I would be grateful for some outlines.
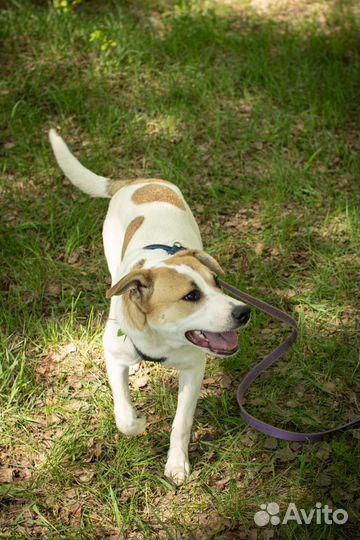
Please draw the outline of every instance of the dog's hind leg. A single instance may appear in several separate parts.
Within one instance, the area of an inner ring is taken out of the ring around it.
[[[195,410],[203,379],[206,361],[206,356],[200,352],[196,359],[193,367],[181,370],[179,380],[179,385],[178,404],[176,414],[173,422],[168,457],[165,469],[165,475],[172,478],[178,484],[182,484],[190,472],[190,466],[188,456],[188,448],[193,420]]]
[[[132,405],[129,390],[129,368],[136,364],[136,354],[130,340],[126,340],[124,336],[117,336],[117,327],[110,319],[106,326],[104,337],[104,345],[107,371],[113,395],[115,420],[119,430],[126,435],[138,435],[144,432],[146,425],[146,417],[138,417]]]

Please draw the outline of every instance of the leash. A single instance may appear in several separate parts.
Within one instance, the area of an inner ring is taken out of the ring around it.
[[[324,437],[356,426],[360,424],[360,418],[355,419],[336,428],[318,432],[304,433],[291,431],[279,428],[252,416],[244,407],[245,395],[251,385],[259,376],[263,372],[270,367],[290,349],[297,339],[299,334],[298,325],[294,318],[277,308],[261,300],[255,298],[245,293],[223,281],[218,279],[220,286],[227,292],[235,298],[244,302],[260,310],[274,318],[288,325],[292,328],[292,332],[287,339],[250,370],[239,385],[237,391],[237,400],[240,408],[240,412],[245,421],[256,430],[266,435],[288,441],[306,442],[320,440]],[[173,255],[182,250],[187,249],[177,242],[171,246],[160,244],[153,244],[145,246],[144,249],[155,250],[160,249],[165,251],[168,255]],[[147,356],[135,347],[135,349],[141,358],[148,361],[152,361],[163,362],[164,358],[158,359],[154,359]]]
[[[324,437],[350,428],[360,424],[360,418],[355,419],[339,427],[324,431],[308,433],[297,432],[281,429],[252,416],[244,407],[245,395],[251,385],[259,376],[263,372],[270,367],[290,349],[297,339],[299,334],[298,325],[294,318],[277,308],[251,296],[243,292],[223,281],[219,280],[221,287],[235,298],[245,302],[250,305],[255,307],[276,319],[292,327],[292,332],[284,342],[271,352],[261,361],[250,370],[239,385],[237,391],[237,399],[240,409],[241,414],[245,421],[255,429],[263,434],[284,440],[301,442],[310,441],[318,441]]]

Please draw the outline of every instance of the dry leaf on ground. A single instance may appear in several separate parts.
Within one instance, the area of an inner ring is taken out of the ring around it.
[[[29,469],[25,468],[19,469],[17,468],[7,467],[5,468],[0,468],[0,483],[12,483],[24,480],[28,480],[31,475]]]
[[[284,448],[277,450],[275,453],[275,457],[280,461],[285,463],[286,462],[294,460],[296,457],[296,456],[292,450],[290,449],[292,448]]]
[[[143,388],[147,386],[148,382],[148,378],[146,375],[135,379],[134,382],[134,386],[137,388]]]
[[[57,284],[53,283],[50,283],[46,288],[46,293],[50,295],[51,296],[60,296],[61,294],[61,286]]]

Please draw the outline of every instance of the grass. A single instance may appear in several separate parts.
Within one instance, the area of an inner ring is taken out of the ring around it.
[[[300,445],[274,441],[251,430],[240,417],[235,398],[236,385],[251,366],[284,337],[286,330],[257,312],[243,338],[239,356],[227,361],[210,360],[195,420],[190,453],[193,472],[189,482],[176,491],[162,479],[171,424],[176,404],[176,375],[157,366],[140,368],[149,381],[144,388],[131,388],[139,410],[146,411],[149,420],[148,435],[127,440],[116,431],[101,348],[101,334],[108,307],[104,294],[109,281],[101,245],[101,227],[108,202],[91,200],[68,185],[57,168],[46,137],[49,127],[57,127],[87,167],[114,178],[161,175],[179,184],[198,219],[208,251],[222,262],[230,282],[296,315],[302,336],[290,355],[252,387],[247,400],[249,411],[281,427],[311,431],[333,426],[356,416],[357,353],[355,308],[359,217],[355,181],[359,174],[358,113],[359,56],[355,1],[281,2],[257,9],[248,2],[137,0],[132,3],[88,0],[64,14],[50,3],[11,0],[1,13],[3,79],[0,88],[3,133],[1,250],[2,254],[1,362],[0,366],[1,428],[0,470],[14,469],[12,480],[0,485],[1,501],[0,538],[37,538],[235,539],[240,538],[336,539],[353,538],[357,533],[357,434],[352,430],[324,442]],[[256,527],[253,518],[261,503],[277,501],[282,517],[290,501],[309,511],[317,501],[349,512],[346,525],[296,524]],[[112,40],[118,43],[103,53],[100,45]],[[97,29],[103,32],[99,40],[88,40]]]

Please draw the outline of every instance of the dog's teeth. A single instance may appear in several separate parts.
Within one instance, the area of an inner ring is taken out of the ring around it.
[[[195,335],[202,337],[200,336],[202,336],[202,332],[197,330],[194,331]]]

